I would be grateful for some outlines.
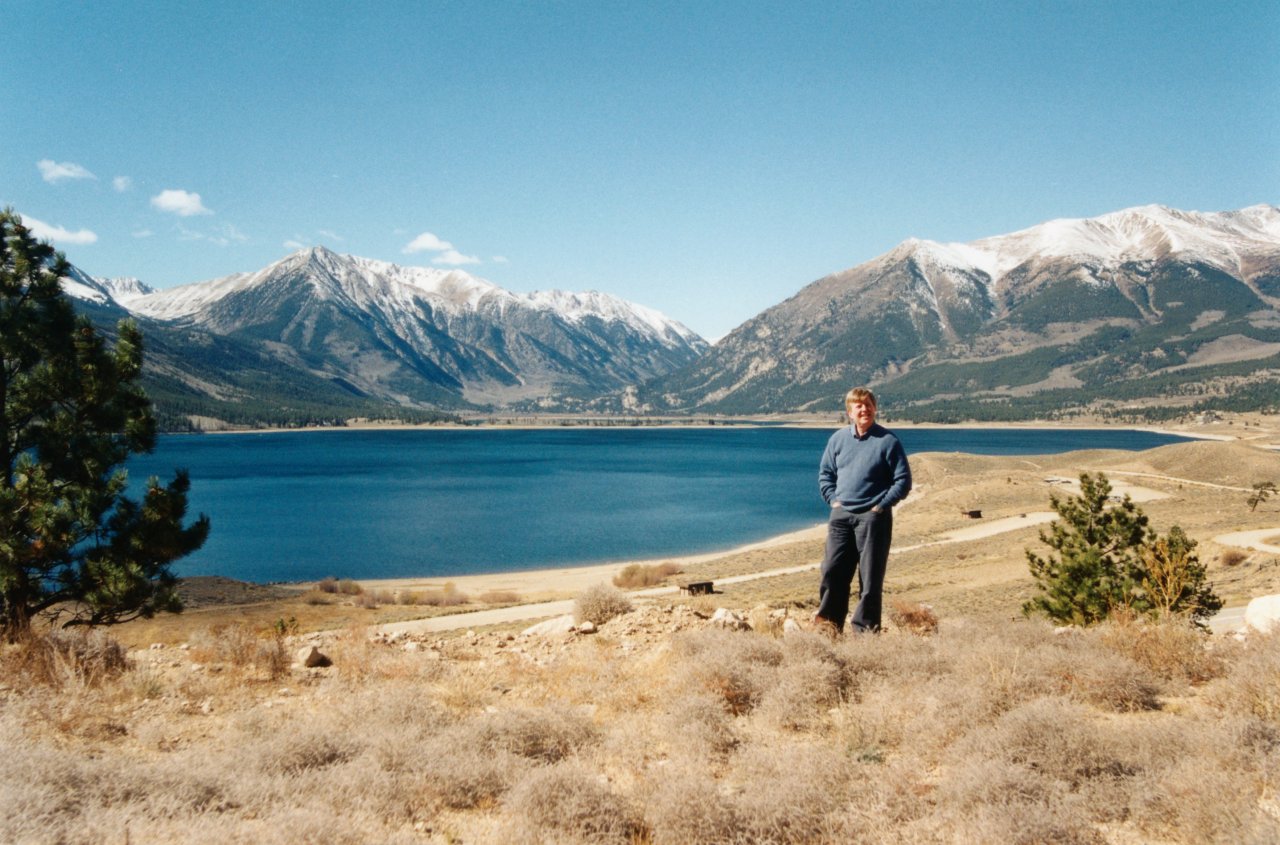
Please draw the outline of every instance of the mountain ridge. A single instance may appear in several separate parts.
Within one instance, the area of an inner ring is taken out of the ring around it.
[[[1008,234],[955,245],[913,238],[859,265],[824,276],[733,330],[694,364],[646,385],[637,402],[653,412],[792,412],[831,407],[849,386],[863,382],[881,387],[903,411],[933,418],[991,414],[1022,418],[1095,403],[1114,385],[1125,401],[1168,398],[1182,404],[1195,379],[1179,377],[1176,385],[1157,386],[1158,377],[1191,370],[1203,345],[1216,342],[1218,365],[1261,360],[1258,346],[1280,341],[1280,209],[1268,204],[1230,212],[1185,212],[1158,205],[1131,208],[1093,218],[1056,220]],[[1225,347],[1239,337],[1241,350],[1234,358]],[[1144,379],[1152,390],[1141,396]]]

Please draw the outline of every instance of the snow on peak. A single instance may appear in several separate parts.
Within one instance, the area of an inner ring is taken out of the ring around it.
[[[596,291],[589,291],[580,293],[561,290],[534,291],[521,297],[529,305],[538,309],[555,311],[571,322],[579,322],[588,317],[596,317],[606,321],[621,321],[650,335],[663,336],[670,332],[689,341],[698,337],[695,333],[655,309],[634,303],[613,295]]]
[[[1031,259],[1066,258],[1108,264],[1159,259],[1173,255],[1188,255],[1234,273],[1239,271],[1241,253],[1262,250],[1280,252],[1280,208],[1261,204],[1238,211],[1207,213],[1182,211],[1155,204],[1127,209],[1092,218],[1052,220],[1024,230],[967,243],[941,243],[911,239],[902,245],[915,254],[927,253],[944,264],[981,270],[994,280]]]
[[[107,293],[118,303],[126,305],[132,301],[155,292],[154,289],[134,277],[116,277],[112,278],[97,278],[98,282]]]

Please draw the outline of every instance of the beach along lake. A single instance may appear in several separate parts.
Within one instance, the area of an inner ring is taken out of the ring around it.
[[[187,468],[191,474],[190,514],[209,514],[213,530],[204,548],[173,566],[179,576],[218,575],[254,582],[315,580],[327,576],[360,579],[446,576],[676,556],[729,548],[820,523],[828,511],[817,491],[817,464],[832,429],[768,427],[348,430],[162,436],[155,452],[129,461],[132,493],[152,474],[169,481],[175,468]],[[1140,450],[1183,440],[1173,435],[1120,429],[907,429],[896,430],[909,454],[928,451],[956,451],[987,455],[1047,454],[1094,448]]]

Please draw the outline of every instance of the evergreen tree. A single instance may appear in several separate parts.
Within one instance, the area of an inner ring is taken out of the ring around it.
[[[1198,624],[1222,608],[1222,601],[1205,582],[1206,569],[1194,551],[1196,541],[1188,537],[1179,526],[1174,525],[1167,536],[1156,539],[1143,549],[1143,561],[1145,569],[1144,589],[1151,602],[1155,612],[1164,615],[1185,614]]]
[[[130,454],[154,449],[156,428],[149,400],[138,384],[143,359],[142,336],[133,322],[121,322],[114,346],[110,349],[85,317],[77,317],[58,280],[69,270],[65,258],[34,238],[14,211],[0,211],[0,625],[9,639],[25,631],[34,617],[42,614],[63,625],[108,624],[180,608],[169,563],[201,547],[210,527],[205,516],[184,527],[189,481],[183,470],[165,487],[152,477],[140,502],[124,496],[127,477],[122,465]]]
[[[1051,523],[1049,533],[1040,532],[1040,539],[1056,553],[1041,557],[1028,549],[1027,557],[1040,593],[1024,604],[1024,613],[1040,612],[1059,622],[1081,625],[1098,623],[1122,608],[1142,616],[1186,614],[1198,623],[1217,611],[1222,603],[1205,582],[1205,570],[1194,553],[1195,542],[1176,524],[1164,538],[1148,527],[1148,519],[1126,494],[1119,503],[1110,503],[1112,489],[1105,475],[1080,475],[1081,495],[1063,498],[1050,494],[1051,505],[1060,518]]]
[[[1049,502],[1059,518],[1050,525],[1049,533],[1040,532],[1040,539],[1058,554],[1041,557],[1028,549],[1027,557],[1040,593],[1024,605],[1024,612],[1042,612],[1055,621],[1088,626],[1103,620],[1119,607],[1131,607],[1141,613],[1147,612],[1140,595],[1144,569],[1139,551],[1149,538],[1148,519],[1127,495],[1117,505],[1109,506],[1111,487],[1105,475],[1092,476],[1084,472],[1080,477],[1081,495],[1062,498],[1052,493]]]

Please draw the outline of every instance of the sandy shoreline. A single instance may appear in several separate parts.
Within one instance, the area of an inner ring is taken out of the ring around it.
[[[367,589],[408,590],[440,589],[446,584],[452,584],[462,592],[475,595],[490,591],[514,591],[525,600],[537,600],[543,596],[577,592],[600,583],[607,583],[626,566],[633,564],[652,565],[664,563],[676,563],[691,577],[699,564],[729,556],[824,538],[827,523],[819,523],[810,527],[778,535],[756,542],[732,548],[697,554],[617,561],[579,566],[449,576],[387,579],[360,579],[359,583]]]

